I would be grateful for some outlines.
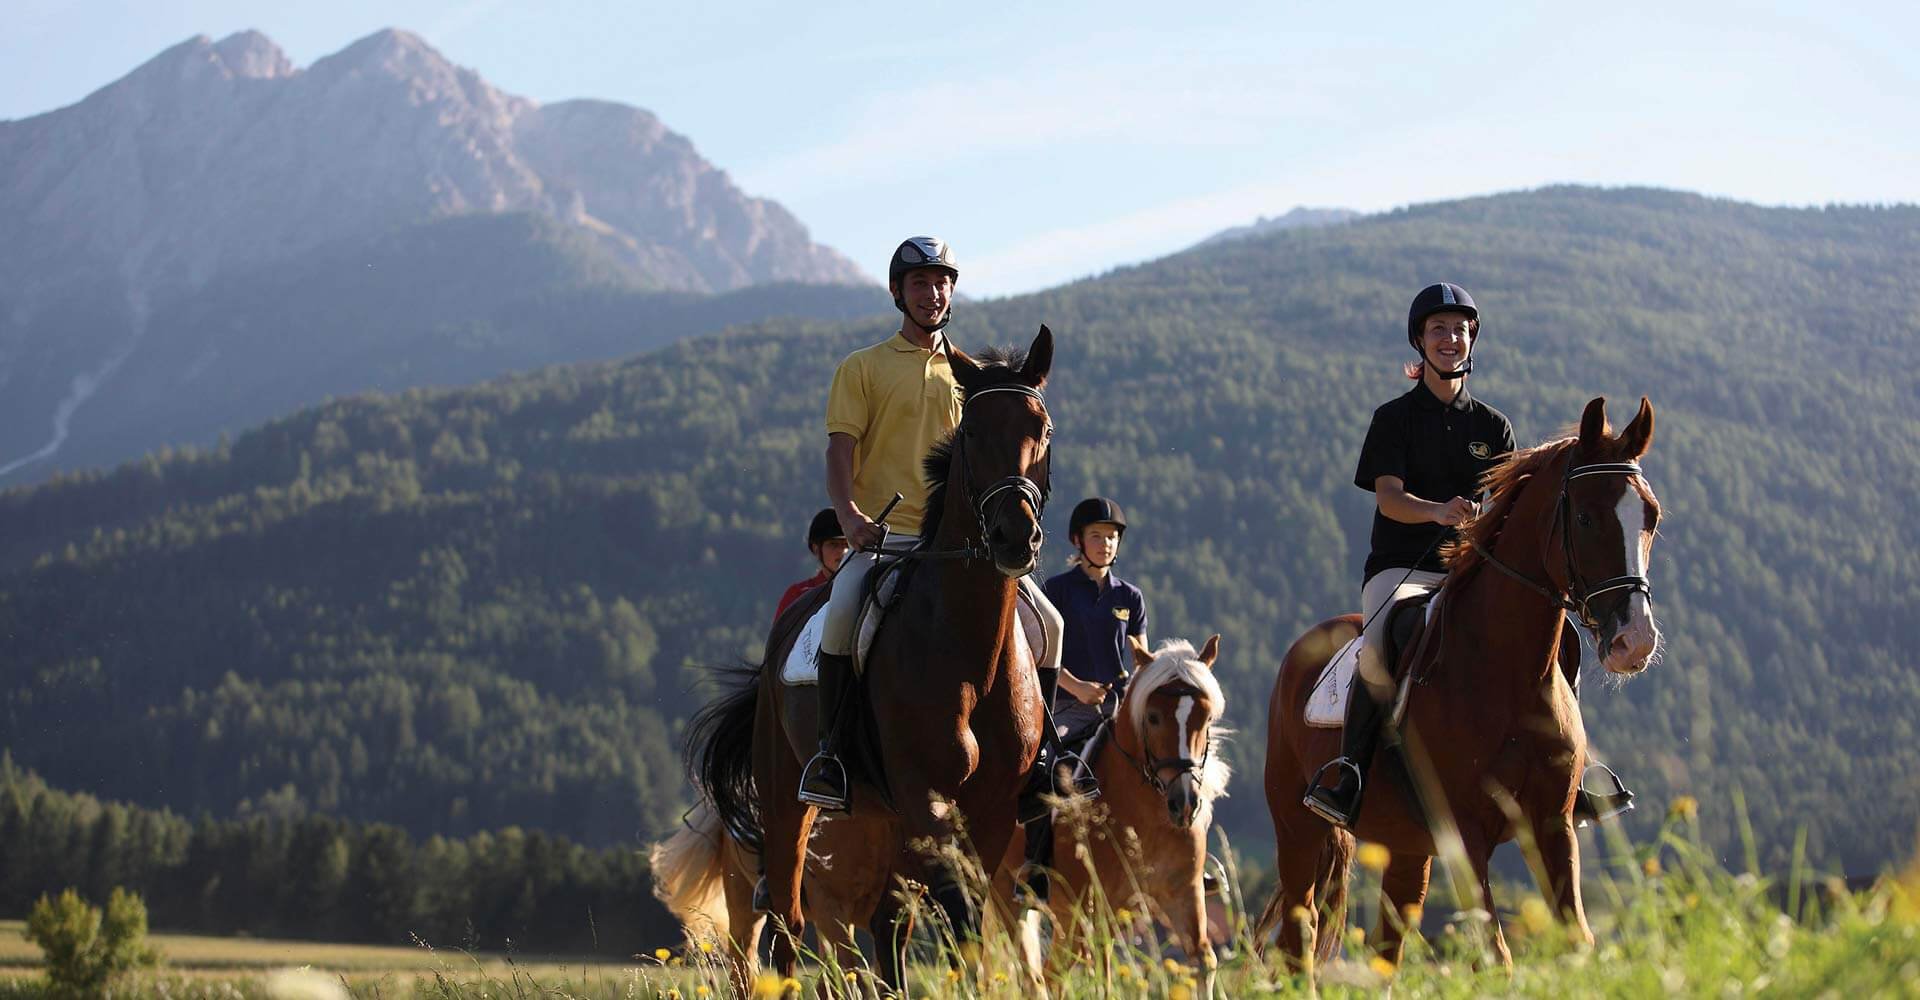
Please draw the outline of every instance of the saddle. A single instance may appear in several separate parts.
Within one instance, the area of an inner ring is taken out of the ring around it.
[[[1366,640],[1363,632],[1342,646],[1328,662],[1307,698],[1304,719],[1307,725],[1318,728],[1340,728],[1344,725],[1348,701],[1358,666],[1359,653]],[[1418,648],[1431,619],[1440,591],[1434,590],[1403,598],[1387,608],[1386,645],[1383,658],[1403,688],[1407,673],[1402,662],[1407,653]],[[1405,703],[1403,697],[1396,700],[1396,722],[1399,705]]]
[[[855,619],[852,661],[856,678],[864,676],[866,659],[887,615],[904,592],[917,564],[911,560],[883,557],[881,562],[867,575],[866,588]],[[782,665],[780,680],[788,686],[810,686],[817,683],[819,646],[825,625],[829,602],[824,599],[810,615]],[[1016,604],[1021,638],[1037,660],[1047,652],[1045,633],[1038,610],[1024,589],[1019,589]]]

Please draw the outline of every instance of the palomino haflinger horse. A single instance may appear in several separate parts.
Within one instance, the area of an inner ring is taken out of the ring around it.
[[[1096,903],[1144,912],[1172,931],[1181,951],[1201,968],[1203,995],[1212,996],[1216,962],[1209,935],[1203,883],[1213,802],[1225,794],[1231,771],[1218,746],[1226,731],[1216,725],[1225,710],[1225,695],[1213,672],[1222,639],[1216,633],[1197,652],[1186,639],[1164,641],[1151,655],[1135,651],[1136,666],[1113,718],[1106,723],[1088,761],[1102,789],[1098,802],[1064,810],[1053,826],[1053,869],[1049,877],[1048,902],[1055,928],[1052,944],[1053,969],[1086,958],[1084,940]],[[997,897],[1005,898],[1024,859],[1024,831],[1016,835],[996,879]],[[1030,947],[1036,935],[1026,935],[1022,945]]]
[[[1284,954],[1303,963],[1308,942],[1318,940],[1321,959],[1331,954],[1344,920],[1346,882],[1355,836],[1389,849],[1377,941],[1384,958],[1399,962],[1404,920],[1424,903],[1434,854],[1456,844],[1477,881],[1478,906],[1495,915],[1487,871],[1493,847],[1526,829],[1537,852],[1543,893],[1576,935],[1592,942],[1582,903],[1573,807],[1588,751],[1579,707],[1555,659],[1568,610],[1594,633],[1607,671],[1626,676],[1645,671],[1659,644],[1645,572],[1661,509],[1638,463],[1653,441],[1654,410],[1643,397],[1636,417],[1615,437],[1600,397],[1584,410],[1577,436],[1516,453],[1485,475],[1490,497],[1448,556],[1449,572],[1422,636],[1399,666],[1398,752],[1378,754],[1364,785],[1367,793],[1353,833],[1336,829],[1301,805],[1302,795],[1318,769],[1340,752],[1339,728],[1310,728],[1302,721],[1309,694],[1328,659],[1362,624],[1351,613],[1318,624],[1290,647],[1271,695],[1265,789],[1275,830],[1279,885],[1257,924],[1256,940],[1263,943],[1277,923]],[[1511,962],[1496,914],[1491,921],[1491,947],[1503,964]]]
[[[1034,663],[1015,613],[1017,580],[1037,566],[1042,508],[1048,493],[1051,422],[1042,394],[1052,359],[1052,336],[1044,325],[1026,354],[973,360],[956,348],[949,357],[964,400],[960,426],[926,459],[930,491],[918,567],[903,585],[868,651],[857,682],[864,703],[849,716],[849,765],[868,759],[874,766],[854,783],[853,813],[830,824],[876,825],[870,840],[896,846],[883,868],[926,887],[962,942],[979,935],[980,916],[951,861],[959,850],[955,822],[961,817],[979,857],[1001,858],[1014,825],[1017,799],[1040,750],[1043,714]],[[701,790],[733,837],[762,851],[777,929],[772,959],[783,976],[794,970],[798,936],[807,924],[801,901],[807,849],[818,811],[795,800],[802,763],[814,749],[815,692],[790,689],[764,665],[755,684],[734,695],[734,703],[689,749]],[[899,894],[885,890],[874,903],[869,927],[880,946],[879,974],[890,985],[901,985],[908,912]],[[806,616],[791,613],[776,623],[763,664],[782,664]]]

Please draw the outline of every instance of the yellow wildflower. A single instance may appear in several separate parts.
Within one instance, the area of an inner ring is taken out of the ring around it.
[[[1175,960],[1171,958],[1167,958],[1163,960],[1164,969],[1170,974],[1176,974],[1183,971],[1183,967]]]
[[[1696,799],[1689,795],[1681,795],[1676,797],[1671,801],[1668,812],[1669,821],[1677,819],[1691,821],[1697,819],[1698,811],[1698,804]]]
[[[1552,921],[1551,910],[1540,896],[1529,896],[1522,901],[1520,908],[1520,921],[1528,932],[1537,935],[1547,930]]]
[[[1650,856],[1642,862],[1642,870],[1644,875],[1649,878],[1659,876],[1662,871],[1662,866],[1658,856]]]
[[[1131,980],[1134,975],[1134,969],[1129,965],[1121,965],[1115,970],[1118,977],[1123,980]]]
[[[853,983],[857,981],[858,975],[857,971],[849,970],[844,973],[844,980],[849,983]]]
[[[1423,915],[1423,909],[1421,905],[1416,903],[1407,903],[1402,908],[1402,916],[1406,926],[1410,928],[1418,928]]]
[[[781,995],[782,990],[780,977],[772,972],[763,972],[756,977],[753,985],[752,996],[758,1000],[774,1000]]]
[[[1193,1000],[1193,989],[1190,981],[1183,981],[1172,986],[1168,994],[1169,1000]]]
[[[955,968],[949,968],[946,972],[946,976],[949,983],[956,983],[961,979],[961,974],[959,970]]]
[[[1130,909],[1122,907],[1115,911],[1116,920],[1123,925],[1129,925],[1133,923],[1134,915]]]
[[[682,1000],[680,992],[676,989],[669,989],[665,994],[665,1000]]]
[[[1396,970],[1395,964],[1381,956],[1376,955],[1369,961],[1369,968],[1376,974],[1385,979],[1392,979]]]
[[[699,950],[704,954],[710,954],[716,949],[712,941],[703,939],[699,943]]]
[[[1356,853],[1356,859],[1361,866],[1377,872],[1382,871],[1386,868],[1391,858],[1389,850],[1382,845],[1373,843],[1361,844]]]
[[[797,995],[801,989],[801,984],[796,978],[788,977],[781,981],[780,986],[783,995]]]
[[[676,956],[668,960],[667,964],[671,967],[675,967],[676,968],[684,966],[684,961],[681,957]]]
[[[654,953],[654,957],[659,961],[663,963],[669,959],[671,953],[668,948],[657,948]]]
[[[695,992],[696,997],[704,998],[710,996],[712,991],[707,985],[702,984],[696,987]]]

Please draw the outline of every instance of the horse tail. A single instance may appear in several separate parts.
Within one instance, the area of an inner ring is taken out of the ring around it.
[[[1317,886],[1316,897],[1321,900],[1322,918],[1317,960],[1323,963],[1330,960],[1344,935],[1348,913],[1351,863],[1356,844],[1352,835],[1340,830],[1333,830],[1324,842],[1316,876]]]
[[[724,879],[725,832],[718,813],[704,800],[685,819],[682,828],[667,840],[652,845],[648,853],[655,896],[680,920],[690,937],[726,938],[730,932],[729,912],[726,905]]]
[[[761,667],[747,666],[728,671],[733,688],[692,716],[686,734],[684,754],[691,776],[727,834],[752,854],[762,851],[763,829],[753,775],[753,747]]]

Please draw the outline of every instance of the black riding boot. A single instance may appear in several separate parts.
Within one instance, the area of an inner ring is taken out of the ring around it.
[[[1330,788],[1318,783],[1319,774],[1302,801],[1308,809],[1329,822],[1350,829],[1356,819],[1361,802],[1365,777],[1368,773],[1378,744],[1379,727],[1386,705],[1374,700],[1363,681],[1356,675],[1353,681],[1342,736],[1342,755],[1322,768],[1322,773],[1331,768],[1338,772],[1338,782]]]
[[[1604,764],[1592,763],[1587,770],[1600,769],[1613,786],[1611,791],[1593,792],[1584,787],[1585,773],[1581,777],[1581,786],[1576,794],[1572,817],[1577,828],[1614,818],[1633,809],[1634,795],[1615,772]],[[1563,628],[1559,658],[1560,667],[1576,700],[1579,694],[1581,651],[1579,634],[1570,623]]]
[[[1025,840],[1024,861],[1015,878],[1016,891],[1024,890],[1033,906],[1044,904],[1048,899],[1048,872],[1053,862],[1053,817],[1051,811],[1042,811],[1040,815],[1024,824]]]
[[[836,753],[840,735],[841,716],[852,680],[851,656],[823,652],[818,653],[818,678],[817,682],[819,751],[806,765],[801,776],[798,800],[830,812],[850,812],[849,784],[846,769]]]

